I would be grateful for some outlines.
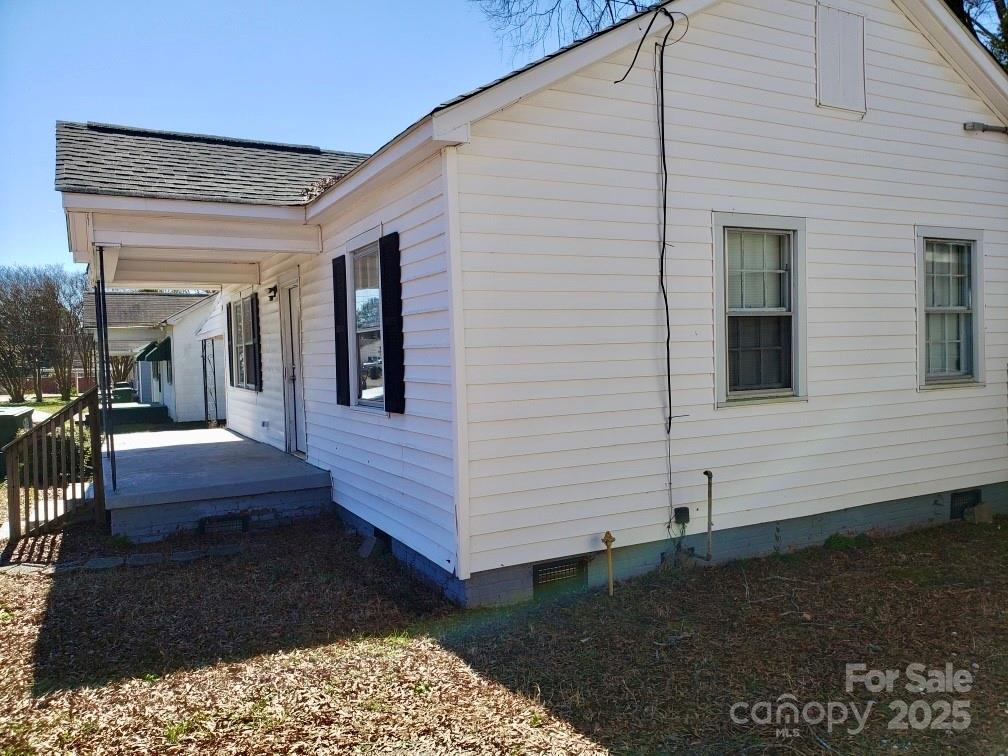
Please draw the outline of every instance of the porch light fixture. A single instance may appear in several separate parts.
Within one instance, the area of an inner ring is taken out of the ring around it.
[[[278,290],[278,286],[275,285],[267,289],[267,292],[269,301],[274,301],[276,297]]]

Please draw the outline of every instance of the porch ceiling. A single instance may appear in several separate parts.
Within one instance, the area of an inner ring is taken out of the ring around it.
[[[103,248],[106,286],[113,288],[135,287],[152,288],[212,287],[224,285],[249,285],[259,283],[259,263],[277,254],[314,255],[321,251],[320,228],[302,221],[195,217],[184,215],[77,211],[67,208],[68,228],[75,257],[92,264],[92,278],[98,277],[97,248]]]

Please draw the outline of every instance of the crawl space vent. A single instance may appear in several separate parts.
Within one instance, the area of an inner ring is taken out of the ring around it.
[[[535,591],[559,589],[574,586],[583,583],[585,576],[585,563],[583,559],[570,559],[535,565],[533,569],[533,586]]]
[[[236,513],[204,517],[199,520],[198,531],[201,535],[225,534],[245,532],[249,530],[250,518],[248,514]]]
[[[959,520],[964,519],[965,511],[970,508],[978,505],[981,501],[981,493],[979,489],[973,489],[973,490],[956,492],[951,494],[950,515],[950,519],[955,520]]]

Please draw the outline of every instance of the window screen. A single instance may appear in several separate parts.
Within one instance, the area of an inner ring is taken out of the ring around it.
[[[255,390],[259,389],[258,376],[258,330],[255,293],[232,303],[231,328],[232,365],[235,386]]]
[[[726,228],[725,233],[725,251],[728,387],[730,393],[792,389],[792,342],[793,316],[791,290],[792,233],[785,231]]]
[[[971,377],[973,373],[973,285],[971,265],[972,253],[972,242],[964,241],[925,239],[924,245],[925,301],[925,366],[926,380],[933,382]]]

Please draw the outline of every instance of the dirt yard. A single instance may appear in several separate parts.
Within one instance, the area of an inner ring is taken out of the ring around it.
[[[461,612],[402,574],[387,554],[357,557],[358,540],[330,520],[245,536],[238,557],[91,572],[0,574],[0,753],[670,753],[994,753],[1008,749],[1008,522],[984,526],[960,523],[878,542],[833,539],[831,547],[691,572],[655,574],[618,585],[613,600],[597,590],[505,610]],[[825,721],[776,734],[777,726],[734,722],[731,713],[789,694],[799,703],[875,704],[863,732],[849,735],[853,720],[830,728]],[[892,693],[845,692],[845,663],[903,671],[909,663],[966,671],[974,679],[967,693],[907,693],[903,674]],[[963,730],[887,730],[895,700],[924,700],[937,713],[940,700],[967,699],[970,724]],[[63,561],[93,554],[137,551],[84,530],[20,547],[12,558]],[[179,549],[180,542],[145,549]]]

